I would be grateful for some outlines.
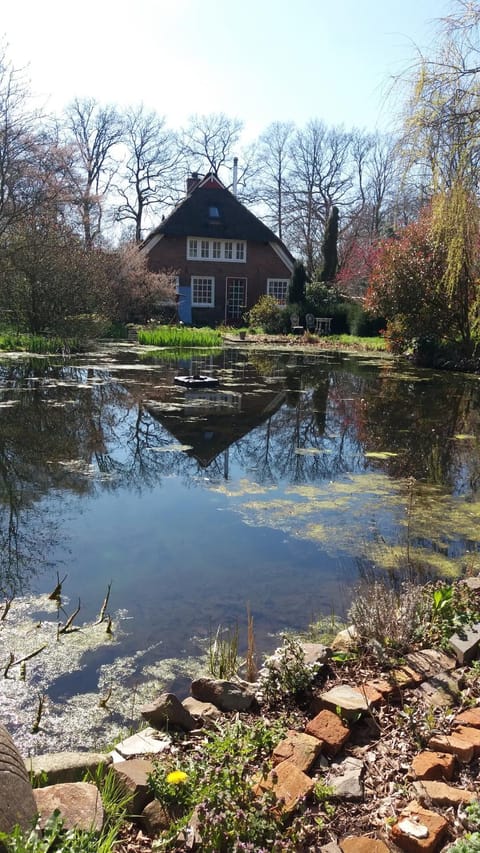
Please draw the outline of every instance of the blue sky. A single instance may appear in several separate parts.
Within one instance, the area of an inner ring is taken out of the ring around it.
[[[323,119],[327,124],[386,129],[400,95],[386,100],[390,80],[411,62],[416,46],[426,50],[435,36],[434,20],[454,9],[454,0],[257,0],[91,0],[73,4],[58,0],[5,2],[0,23],[9,56],[16,67],[26,67],[32,89],[46,108],[58,111],[75,96],[90,96],[122,106],[142,102],[165,117],[169,126],[178,127],[193,113],[222,112],[245,121],[245,139],[253,138],[274,120],[292,120],[300,127],[311,118]]]

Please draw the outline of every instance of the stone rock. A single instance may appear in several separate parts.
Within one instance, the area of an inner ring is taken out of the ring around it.
[[[317,664],[326,664],[331,654],[331,650],[323,644],[317,643],[309,643],[305,642],[300,644],[304,655],[304,660],[306,665]]]
[[[398,699],[400,696],[400,692],[398,687],[395,683],[379,677],[371,679],[364,685],[369,688],[372,688],[380,693],[384,699]]]
[[[222,711],[245,711],[249,709],[254,701],[255,697],[254,693],[247,687],[243,684],[225,680],[218,680],[207,678],[200,678],[191,682],[191,692],[193,697],[203,702],[210,702]]]
[[[185,731],[190,731],[196,728],[197,724],[194,718],[185,708],[175,694],[169,693],[163,693],[152,702],[145,704],[140,708],[140,712],[143,718],[155,729],[170,728],[179,728]]]
[[[177,819],[180,815],[180,811],[168,810],[159,800],[155,799],[145,806],[138,819],[138,823],[142,829],[149,837],[154,838],[161,832],[169,827],[173,820]]]
[[[346,684],[340,684],[325,692],[320,695],[320,700],[324,707],[334,711],[338,708],[342,717],[348,719],[352,719],[369,709],[369,704],[367,698],[361,691]]]
[[[415,787],[419,799],[425,799],[435,806],[452,806],[457,807],[464,803],[470,803],[478,799],[476,794],[472,791],[451,786],[444,782],[429,780],[422,780],[415,783]]]
[[[433,707],[452,707],[458,699],[461,690],[460,686],[460,682],[463,678],[462,673],[444,672],[431,677],[418,688],[418,694],[421,699],[429,705]]]
[[[337,754],[342,748],[350,736],[350,731],[336,714],[326,709],[324,709],[311,720],[308,723],[305,729],[306,733],[318,738],[323,743],[323,748],[328,755],[332,756]]]
[[[428,743],[428,748],[437,751],[449,753],[455,755],[461,763],[468,763],[472,760],[474,753],[474,744],[461,735],[456,733],[448,735],[439,734],[431,737]]]
[[[34,794],[38,812],[40,816],[40,827],[44,827],[46,822],[55,810],[59,811],[66,829],[76,828],[87,831],[100,831],[103,826],[105,817],[100,793],[94,784],[83,782],[73,782],[71,783],[60,783],[41,788],[35,789]]]
[[[171,744],[171,739],[168,735],[161,738],[155,736],[159,733],[154,729],[149,727],[134,734],[115,746],[115,751],[121,758],[126,759],[133,756],[142,755],[160,754],[170,748]],[[111,754],[113,759],[115,757]]]
[[[272,790],[277,798],[283,801],[282,806],[282,810],[287,813],[293,811],[296,807],[299,801],[312,792],[314,787],[314,781],[289,761],[283,761],[265,777],[263,777],[254,785],[253,789],[256,795],[260,795],[267,790]]]
[[[358,634],[354,626],[350,626],[338,632],[331,644],[332,651],[348,651],[356,647],[358,640]]]
[[[466,585],[470,590],[475,591],[480,591],[480,576],[473,576],[471,577],[467,577],[461,580],[460,582]]]
[[[458,724],[480,729],[480,707],[473,707],[464,710],[456,716],[454,722]]]
[[[402,811],[397,823],[393,825],[391,832],[394,843],[407,853],[436,853],[440,848],[448,827],[447,820],[435,812],[425,809],[416,801],[412,801]]]
[[[49,784],[73,782],[82,781],[87,773],[96,774],[100,766],[107,768],[112,762],[112,758],[109,754],[82,752],[63,752],[43,754],[27,758],[25,764],[27,771],[36,783],[46,778]]]
[[[479,624],[463,629],[462,631],[453,635],[449,640],[449,644],[456,657],[459,664],[462,665],[467,663],[476,657],[478,652],[480,641],[480,625]]]
[[[17,823],[24,830],[31,828],[37,809],[31,785],[24,762],[11,737],[6,729],[0,723],[0,831],[10,832]]]
[[[321,846],[319,849],[319,853],[342,853],[342,850],[336,842],[330,842],[329,844]]]
[[[292,730],[287,732],[287,736],[276,746],[273,752],[272,757],[274,765],[277,765],[284,760],[288,760],[295,764],[299,769],[306,773],[314,763],[320,753],[322,748],[322,744],[317,738],[305,733],[301,733]]]
[[[359,800],[363,799],[364,791],[362,779],[364,771],[364,763],[359,759],[352,757],[347,757],[344,761],[331,767],[331,771],[328,777],[327,784],[333,788],[335,797],[350,800]]]
[[[455,767],[455,756],[451,754],[426,750],[418,754],[412,761],[412,770],[417,779],[424,780],[442,781],[446,780],[449,781],[452,779]]]
[[[406,665],[395,669],[392,669],[390,675],[397,687],[401,688],[405,688],[421,684],[424,679],[423,675],[412,668],[412,667]]]
[[[473,746],[474,750],[474,757],[478,757],[480,753],[480,730],[470,727],[464,726],[460,726],[457,728],[455,728],[454,733],[464,738],[470,742]]]
[[[148,777],[152,773],[154,768],[152,762],[146,759],[135,758],[112,764],[112,767],[125,793],[130,795],[131,799],[127,806],[128,814],[132,816],[139,815],[148,803],[154,798],[148,783]]]
[[[350,836],[340,842],[340,846],[342,853],[389,853],[389,849],[383,841],[364,836]]]
[[[407,666],[411,668],[425,679],[435,676],[443,672],[455,669],[456,664],[456,660],[454,656],[450,656],[439,650],[435,649],[425,649],[407,654],[405,658]]]
[[[222,712],[212,702],[203,702],[191,696],[183,700],[182,704],[192,716],[206,724],[211,723],[222,716]]]

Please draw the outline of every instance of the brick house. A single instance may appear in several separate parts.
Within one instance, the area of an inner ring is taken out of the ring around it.
[[[185,323],[194,325],[241,324],[244,313],[256,303],[263,294],[271,294],[281,303],[285,302],[294,264],[294,258],[280,239],[238,200],[234,193],[230,192],[212,172],[203,178],[194,172],[187,182],[187,195],[144,241],[142,251],[147,254],[149,267],[155,271],[175,271],[177,282],[179,319]]]

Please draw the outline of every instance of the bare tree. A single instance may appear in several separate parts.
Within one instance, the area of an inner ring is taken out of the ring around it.
[[[67,107],[64,126],[60,128],[60,133],[68,147],[70,160],[66,165],[70,185],[73,204],[79,212],[86,247],[90,248],[100,239],[104,201],[118,166],[118,161],[114,156],[115,148],[122,139],[123,129],[121,117],[113,106],[101,106],[92,98],[82,99],[76,99]]]
[[[172,202],[177,197],[176,188],[178,184],[178,170],[180,151],[175,134],[165,126],[165,120],[154,112],[147,112],[142,105],[128,110],[124,118],[124,134],[123,141],[127,154],[120,176],[122,180],[114,185],[121,201],[115,213],[115,220],[133,223],[135,239],[138,243],[141,239],[145,215],[149,212],[157,212],[159,207]]]
[[[201,172],[212,172],[217,176],[221,169],[231,162],[235,153],[235,148],[239,142],[243,124],[239,119],[227,117],[224,113],[213,113],[205,115],[196,114],[190,117],[187,127],[182,134],[182,153],[189,170]]]
[[[290,144],[295,130],[294,122],[273,122],[259,138],[256,153],[257,168],[255,178],[256,200],[265,206],[267,212],[266,217],[276,233],[282,240],[284,230],[285,208],[288,175],[292,164],[292,152]]]

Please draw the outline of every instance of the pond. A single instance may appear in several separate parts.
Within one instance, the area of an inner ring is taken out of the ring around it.
[[[253,616],[258,653],[272,649],[284,629],[302,630],[323,614],[345,615],[353,586],[363,572],[411,570],[421,574],[449,576],[480,570],[480,377],[418,370],[379,356],[234,350],[175,354],[141,352],[123,345],[75,359],[4,358],[0,366],[0,594],[9,605],[0,609],[0,650],[2,719],[25,752],[101,745],[138,720],[138,705],[168,688],[186,696],[189,680],[198,673],[218,626],[238,626],[242,651],[246,642],[247,607]],[[217,388],[186,388],[175,385],[175,376],[198,372],[219,379]],[[47,598],[59,581],[63,581],[61,602]],[[65,633],[61,629],[79,606],[79,612]],[[106,594],[105,619],[96,625]]]

